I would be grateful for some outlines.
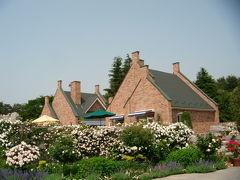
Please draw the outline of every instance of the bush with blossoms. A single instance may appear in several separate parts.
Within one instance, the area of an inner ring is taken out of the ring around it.
[[[35,160],[38,160],[40,155],[39,148],[35,146],[32,146],[28,144],[23,141],[24,142],[20,142],[22,143],[9,149],[6,153],[7,161],[6,159],[6,164],[8,164],[10,166],[17,168],[22,168],[27,165],[28,165],[32,163],[37,161]]]
[[[221,139],[217,137],[210,133],[209,133],[205,135],[198,135],[197,147],[198,147],[203,154],[205,159],[215,159],[216,154],[221,147],[222,143]]]

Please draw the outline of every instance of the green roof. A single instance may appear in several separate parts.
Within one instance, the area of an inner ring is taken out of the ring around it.
[[[213,108],[206,102],[196,93],[187,85],[177,76],[173,74],[159,71],[150,69],[149,70],[150,75],[154,78],[154,82],[152,82],[163,95],[169,100],[171,100],[172,106],[172,107],[183,108],[187,108],[209,110],[213,110]]]

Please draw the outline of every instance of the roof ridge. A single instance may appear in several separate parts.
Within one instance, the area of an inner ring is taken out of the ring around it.
[[[149,71],[154,71],[168,74],[173,75],[175,74],[168,72],[166,72],[162,71],[153,69],[149,69]]]

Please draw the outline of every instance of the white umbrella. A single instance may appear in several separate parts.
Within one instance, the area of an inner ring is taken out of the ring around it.
[[[44,115],[38,118],[31,122],[34,123],[48,123],[55,122],[59,122],[59,120],[58,120],[46,115]]]

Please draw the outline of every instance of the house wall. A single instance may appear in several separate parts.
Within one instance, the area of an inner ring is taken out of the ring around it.
[[[43,108],[42,112],[40,116],[46,115],[52,117],[51,112],[47,104],[45,104]]]
[[[58,88],[55,94],[54,100],[53,100],[52,104],[53,108],[55,111],[59,119],[61,124],[64,125],[74,125],[78,124],[78,118],[74,115],[70,106],[66,100],[61,90]]]
[[[172,116],[171,105],[169,101],[165,99],[163,95],[146,79],[148,76],[148,66],[144,66],[139,65],[137,60],[132,58],[132,64],[130,69],[120,87],[118,91],[112,101],[107,110],[118,115],[124,114],[124,122],[127,123],[135,122],[137,118],[133,117],[128,117],[128,114],[134,113],[135,111],[139,111],[143,110],[152,109],[157,113],[155,114],[160,114],[162,118],[165,122],[172,122]],[[112,121],[107,118],[107,125],[111,125]],[[143,61],[140,62],[143,65]]]
[[[97,110],[105,110],[101,103],[98,101],[96,101],[91,107],[88,111],[88,113],[91,112],[93,112]]]
[[[204,111],[196,110],[178,109],[173,109],[172,112],[172,116],[173,122],[177,122],[177,114],[183,112],[189,112],[191,117],[193,128],[194,132],[199,133],[205,133],[209,132],[210,128],[210,126],[218,124],[215,120],[214,118],[215,116],[215,112],[213,111]]]

